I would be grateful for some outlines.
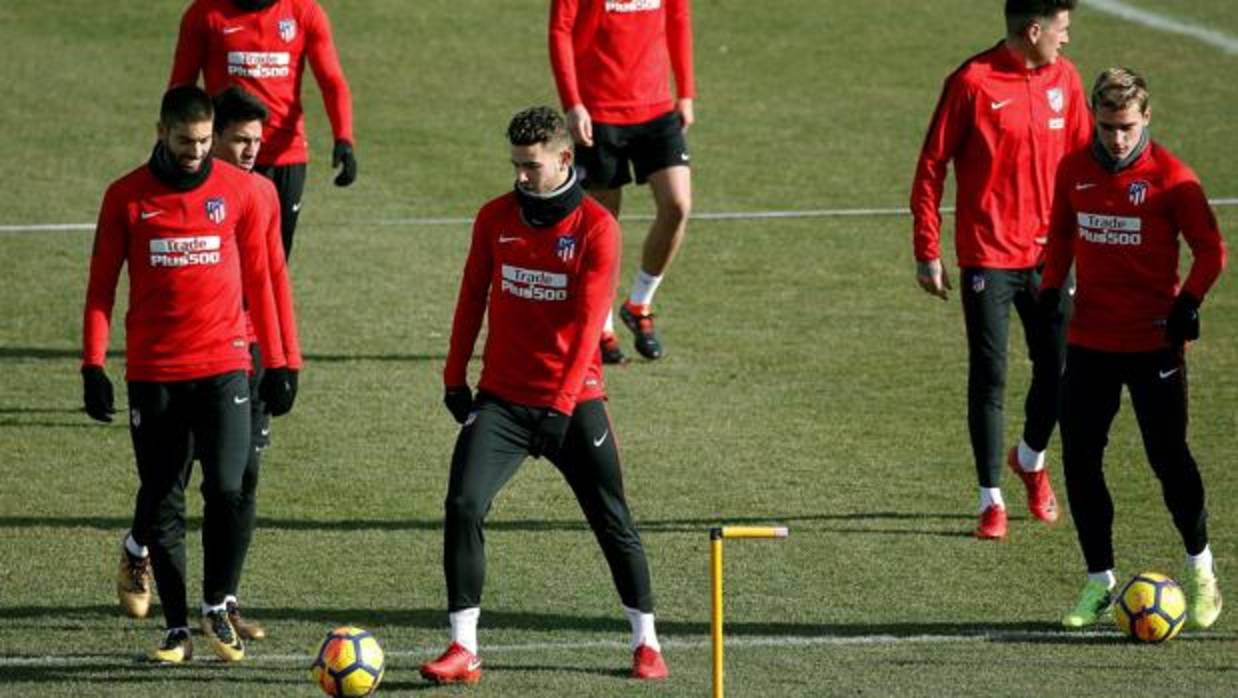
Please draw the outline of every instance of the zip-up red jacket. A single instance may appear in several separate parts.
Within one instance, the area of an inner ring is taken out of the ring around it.
[[[549,47],[552,70],[562,105],[565,110],[583,104],[594,121],[619,125],[643,123],[672,110],[674,105],[669,85],[669,75],[673,70],[678,98],[695,98],[689,0],[552,0],[549,30]]]
[[[1091,119],[1081,81],[1072,63],[1063,56],[1050,65],[1028,69],[1024,58],[1001,43],[973,57],[947,78],[923,145],[911,191],[910,206],[914,221],[914,253],[918,262],[940,258],[941,217],[939,211],[948,165],[953,160],[956,180],[955,244],[959,266],[1001,269],[1034,268],[1040,261],[1051,209],[1054,178],[1061,157],[1087,144],[1091,135]]]
[[[267,261],[267,221],[248,172],[215,159],[209,177],[196,188],[186,192],[174,190],[159,181],[145,164],[110,185],[104,197],[95,235],[83,321],[83,366],[104,366],[117,283],[122,266],[128,262],[129,298],[126,319],[126,380],[172,382],[201,378],[251,367],[242,301],[246,297],[262,354],[263,367],[274,368],[286,366]]]
[[[599,204],[587,196],[578,208],[554,226],[542,228],[529,227],[522,218],[514,191],[488,202],[477,215],[454,316],[449,351],[443,375],[446,387],[467,385],[467,368],[484,316],[489,315],[479,389],[516,404],[552,408],[570,415],[578,402],[605,396],[599,345],[602,328],[614,297],[619,266],[620,232],[616,220]]]
[[[204,78],[204,89],[212,96],[231,84],[240,85],[263,101],[270,112],[263,129],[263,146],[258,155],[258,166],[300,164],[308,161],[301,92],[307,58],[319,85],[335,139],[353,143],[353,123],[351,95],[336,52],[327,15],[314,0],[279,0],[267,8],[254,11],[241,10],[232,0],[195,0],[183,14],[169,86],[196,83],[200,72]]]
[[[1182,291],[1202,301],[1226,263],[1226,250],[1216,220],[1196,175],[1172,154],[1152,141],[1134,163],[1114,175],[1102,167],[1087,148],[1066,157],[1059,171],[1042,288],[1060,288],[1074,260],[1077,287],[1067,341],[1100,351],[1123,352],[1154,351],[1168,346],[1164,323],[1179,292],[1179,235],[1185,239],[1194,257]]]

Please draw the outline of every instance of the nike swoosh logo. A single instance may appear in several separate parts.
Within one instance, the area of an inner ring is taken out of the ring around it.
[[[990,104],[991,110],[996,111],[1001,109],[1007,106],[1013,102],[1013,98],[1000,101],[992,102]]]
[[[1174,368],[1167,371],[1162,370],[1157,372],[1161,379],[1166,379],[1172,376],[1178,372],[1180,368]]]
[[[498,241],[501,244],[503,244],[521,239],[519,236],[499,236]]]
[[[473,659],[468,662],[466,666],[466,670],[470,672],[480,669],[481,665],[480,659]]]
[[[140,216],[141,220],[146,220],[157,216],[163,213],[160,209],[155,211],[141,211]]]
[[[233,400],[235,404],[239,405],[244,404],[249,401],[249,396],[240,397],[242,396],[234,396]]]
[[[303,202],[298,202],[294,204],[291,207],[292,212],[297,213],[301,209],[302,203]]]
[[[609,430],[607,429],[601,436],[593,440],[594,447],[599,447],[605,442],[609,435]]]
[[[1075,186],[1075,190],[1078,191],[1089,189],[1097,185],[1094,183],[1085,182],[1081,183],[1077,183]]]
[[[243,30],[245,27],[227,27],[222,30],[222,33],[226,35],[235,33]]]
[[[261,435],[265,437],[265,436],[269,436],[270,432],[270,428],[265,428],[260,430]]]

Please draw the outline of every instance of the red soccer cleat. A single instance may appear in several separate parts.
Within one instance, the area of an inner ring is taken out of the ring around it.
[[[1043,468],[1034,472],[1025,472],[1018,462],[1017,447],[1013,447],[1008,451],[1007,464],[1020,478],[1023,482],[1027,491],[1029,512],[1036,518],[1047,523],[1054,523],[1058,518],[1057,501],[1050,483],[1047,469]]]
[[[481,675],[481,660],[474,654],[458,643],[453,642],[442,655],[435,660],[422,665],[420,669],[421,676],[427,680],[441,685],[446,684],[462,683],[471,685],[479,683]]]
[[[975,531],[975,536],[980,539],[1003,539],[1007,533],[1007,514],[1003,506],[991,505],[984,510],[981,514],[979,523]]]
[[[631,676],[633,679],[648,680],[658,680],[667,678],[669,674],[667,667],[660,652],[646,645],[642,645],[635,650],[633,657],[633,664]]]

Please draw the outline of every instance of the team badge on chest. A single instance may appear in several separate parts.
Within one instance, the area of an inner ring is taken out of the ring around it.
[[[291,42],[295,39],[297,32],[297,25],[295,19],[287,18],[278,21],[278,32],[281,39],[287,43]]]
[[[1131,183],[1128,188],[1128,198],[1131,204],[1137,206],[1142,205],[1146,200],[1150,185],[1146,181],[1138,180]]]
[[[206,200],[205,205],[206,214],[209,220],[216,224],[221,224],[226,218],[226,206],[224,197],[214,197]]]
[[[564,262],[570,262],[574,257],[576,246],[575,238],[570,236],[562,236],[557,238],[556,247],[556,255]]]
[[[1065,98],[1063,90],[1059,87],[1055,87],[1047,90],[1046,94],[1049,106],[1054,112],[1061,113],[1065,106]]]

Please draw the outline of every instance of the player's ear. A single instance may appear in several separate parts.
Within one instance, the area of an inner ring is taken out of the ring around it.
[[[559,153],[559,163],[560,171],[565,171],[572,166],[573,156],[573,151],[571,146],[567,146]]]
[[[166,126],[161,122],[157,122],[156,127],[157,139],[162,142],[166,143],[168,134],[168,130]]]

